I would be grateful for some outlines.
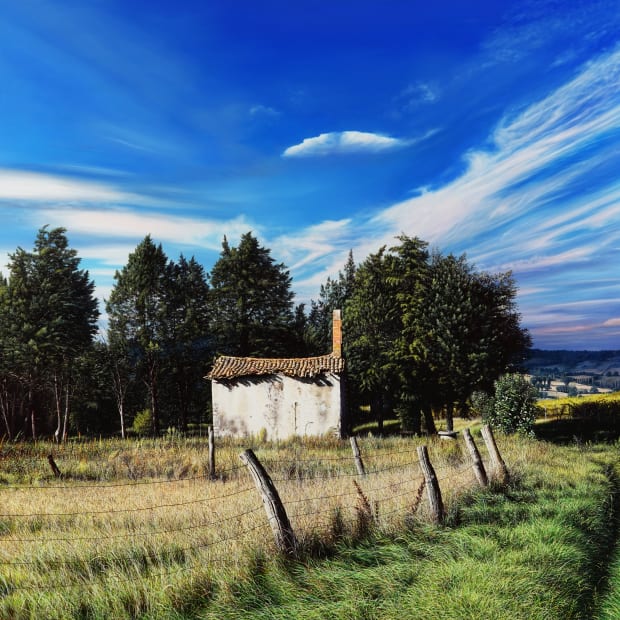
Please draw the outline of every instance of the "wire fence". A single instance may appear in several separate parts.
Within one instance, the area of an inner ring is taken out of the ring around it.
[[[240,465],[219,469],[215,478],[205,475],[173,478],[94,483],[67,481],[49,484],[0,486],[0,597],[27,592],[90,587],[118,578],[155,580],[172,574],[208,570],[215,566],[238,567],[249,554],[278,550],[278,540],[268,533],[274,531],[274,515],[269,512],[262,487]],[[266,453],[262,463],[289,520],[299,550],[319,539],[328,544],[346,532],[353,536],[369,526],[396,530],[412,518],[437,520],[432,492],[449,499],[477,485],[473,462],[460,440],[437,441],[433,447],[433,477],[422,466],[420,452],[414,442],[398,451],[373,438],[372,445],[361,442],[360,453],[366,467],[362,476],[350,453],[321,454],[313,458],[278,458]],[[494,467],[492,450],[488,450],[481,466]]]

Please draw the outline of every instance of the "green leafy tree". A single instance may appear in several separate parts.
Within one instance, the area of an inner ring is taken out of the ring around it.
[[[168,261],[160,243],[156,246],[148,234],[129,256],[127,264],[115,274],[115,284],[106,305],[109,318],[108,341],[114,351],[125,352],[136,375],[141,377],[147,390],[151,415],[151,433],[156,436],[160,431],[159,388],[162,352],[163,345],[166,339],[167,315],[166,297],[168,293],[169,279]]]
[[[443,256],[437,252],[432,255],[422,295],[417,295],[406,305],[407,313],[405,318],[406,336],[418,377],[433,395],[434,405],[445,409],[447,430],[453,430],[453,411],[455,406],[465,409],[467,400],[473,391],[486,389],[501,374],[510,370],[524,358],[529,339],[527,332],[521,329],[514,301],[516,291],[510,274],[493,275],[475,272],[464,256]]]
[[[506,433],[512,433],[531,434],[537,416],[536,397],[536,391],[527,378],[518,373],[509,373],[502,376],[495,381],[495,390],[491,412],[487,414],[485,421],[493,427]]]
[[[250,232],[243,234],[238,247],[231,247],[225,237],[222,246],[222,251],[210,274],[211,295],[214,320],[214,331],[217,338],[217,346],[220,351],[229,355],[266,357],[292,354],[289,349],[293,327],[293,293],[291,289],[291,278],[284,264],[275,262],[269,249],[260,246],[256,238]]]
[[[76,385],[75,361],[89,349],[97,330],[98,308],[94,293],[94,282],[90,280],[88,272],[79,268],[80,262],[75,249],[70,249],[64,228],[49,229],[44,227],[39,230],[32,253],[19,248],[10,257],[8,281],[2,281],[0,301],[0,339],[3,345],[3,397],[5,418],[16,415],[28,420],[30,428],[21,430],[36,438],[38,422],[55,418],[55,436],[58,440],[67,438],[72,398]],[[15,419],[5,425],[10,436],[16,431]]]

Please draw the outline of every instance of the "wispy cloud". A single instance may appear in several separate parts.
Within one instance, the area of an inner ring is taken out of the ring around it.
[[[467,169],[460,177],[448,184],[404,201],[378,213],[371,223],[384,231],[384,237],[392,236],[402,230],[413,232],[431,241],[454,247],[467,247],[467,243],[483,232],[498,231],[487,243],[489,253],[505,257],[507,243],[518,249],[523,243],[531,243],[533,226],[542,227],[547,218],[568,218],[567,206],[583,219],[584,210],[590,208],[589,221],[601,225],[615,214],[615,208],[606,203],[607,214],[592,212],[592,197],[585,182],[593,169],[618,156],[614,146],[599,149],[597,156],[588,155],[588,165],[580,163],[579,153],[597,140],[603,140],[620,127],[620,98],[616,86],[620,76],[620,50],[616,51],[589,65],[572,81],[513,117],[507,117],[492,135],[494,148],[470,152],[467,156]],[[578,182],[584,185],[574,196],[567,196]],[[546,253],[555,254],[555,247],[547,245]],[[596,188],[604,194],[611,188]],[[486,251],[482,244],[479,251],[482,255]],[[505,237],[512,226],[516,227]]]
[[[251,107],[249,111],[250,116],[257,117],[270,117],[274,118],[280,116],[280,112],[274,108],[269,106],[259,104]]]
[[[405,111],[412,111],[421,105],[434,103],[440,99],[441,93],[439,88],[436,84],[432,84],[427,82],[418,81],[409,85],[397,96],[397,101]]]
[[[131,202],[140,204],[144,200],[137,195],[124,192],[110,185],[91,181],[86,181],[64,176],[45,174],[20,170],[0,169],[0,200],[18,200],[47,202],[60,201],[111,202]]]
[[[351,238],[351,219],[344,219],[340,220],[328,220],[301,230],[292,235],[288,234],[275,239],[272,244],[274,249],[290,266],[291,270],[301,275],[306,267],[312,267],[312,271],[319,271],[321,265],[325,265],[326,261],[331,261],[334,255],[341,253],[343,245]]]
[[[300,143],[289,147],[282,153],[283,157],[312,157],[339,154],[364,153],[377,153],[401,148],[410,145],[410,141],[391,137],[375,133],[355,131],[336,132],[324,133],[312,138],[306,138]]]
[[[43,220],[53,226],[62,226],[70,222],[72,235],[85,235],[95,241],[89,252],[92,258],[100,257],[92,255],[93,249],[98,248],[104,251],[101,258],[110,258],[106,248],[111,247],[96,242],[97,239],[106,239],[110,242],[116,239],[139,239],[150,233],[157,242],[167,242],[189,247],[198,247],[213,250],[219,250],[224,234],[236,238],[251,229],[257,230],[257,226],[249,222],[242,216],[226,220],[215,220],[206,218],[173,216],[165,213],[139,213],[118,208],[105,209],[43,208],[32,215],[39,220]]]

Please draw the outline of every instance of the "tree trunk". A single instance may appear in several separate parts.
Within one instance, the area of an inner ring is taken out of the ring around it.
[[[453,402],[451,401],[446,404],[446,431],[451,432],[454,430],[453,425]]]
[[[69,386],[68,383],[65,387],[65,394],[64,415],[63,424],[62,439],[63,443],[67,441],[68,433],[68,424],[70,408]]]
[[[427,434],[432,435],[437,434],[437,430],[434,419],[433,414],[432,407],[430,403],[425,403],[422,408],[424,416],[424,420]]]
[[[374,394],[371,399],[371,418],[377,421],[377,431],[379,435],[383,435],[383,401],[382,396],[378,394]]]
[[[125,424],[124,409],[124,403],[122,399],[117,403],[118,405],[118,409],[120,418],[121,430],[121,434],[122,440],[126,438]]]
[[[57,373],[55,371],[54,376],[54,385],[53,389],[54,393],[54,400],[56,415],[57,422],[56,427],[54,434],[54,438],[57,443],[61,442],[60,441],[61,427],[62,426],[61,419],[61,393],[60,395],[61,387],[59,386],[59,382]]]
[[[153,363],[149,370],[149,388],[151,404],[151,427],[153,437],[158,437],[160,433],[159,413],[157,387],[157,381],[155,365]]]

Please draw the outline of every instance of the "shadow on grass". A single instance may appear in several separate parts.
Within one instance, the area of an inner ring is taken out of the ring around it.
[[[534,428],[536,438],[542,440],[561,445],[593,443],[609,443],[620,439],[620,420],[616,419],[572,418],[560,418],[560,419],[540,421]]]

